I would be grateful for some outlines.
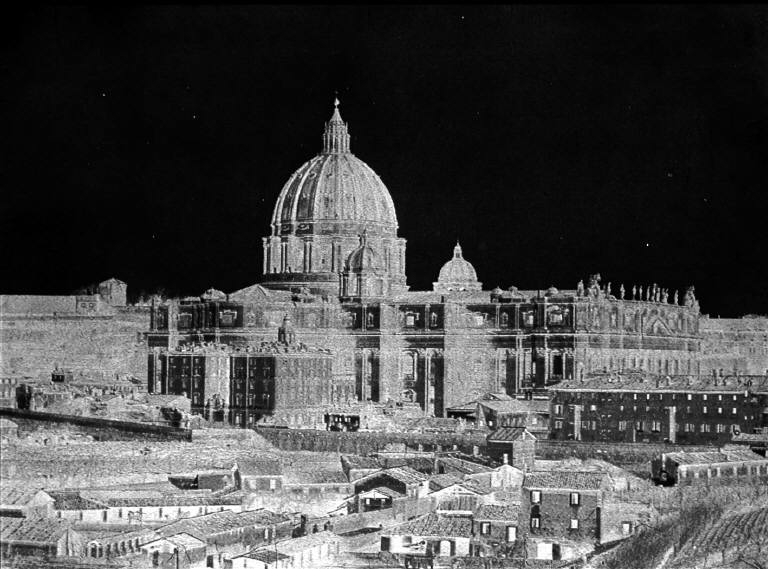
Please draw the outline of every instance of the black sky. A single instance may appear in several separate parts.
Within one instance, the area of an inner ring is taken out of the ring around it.
[[[408,239],[407,272],[413,290],[428,290],[458,237],[486,287],[570,288],[594,271],[613,283],[659,284],[672,289],[695,283],[704,313],[726,316],[768,312],[768,267],[764,235],[768,221],[768,13],[767,7],[496,7],[336,7],[36,8],[4,17],[0,69],[4,78],[0,102],[2,207],[0,220],[3,293],[57,294],[116,275],[128,283],[131,294],[163,288],[172,294],[197,294],[211,286],[230,292],[261,280],[261,246],[279,190],[292,172],[319,151],[323,124],[330,117],[335,90],[352,136],[352,150],[380,175],[394,198],[402,236]]]

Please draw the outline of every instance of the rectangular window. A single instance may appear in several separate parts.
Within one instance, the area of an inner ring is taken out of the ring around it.
[[[555,423],[555,429],[562,429],[563,425],[563,422],[559,420],[556,420]]]
[[[563,406],[558,404],[559,405],[555,405],[554,408],[555,415],[562,415],[563,413]]]
[[[625,431],[627,428],[627,421],[619,421],[619,431]]]
[[[735,415],[737,414],[737,408],[733,407],[735,408],[732,408],[732,414]]]
[[[707,394],[703,394],[702,397],[703,401],[707,401],[708,397]]]
[[[622,534],[627,535],[631,534],[632,532],[632,523],[628,521],[624,521],[623,523],[622,521]]]
[[[722,414],[722,407],[718,407],[718,414]]]
[[[690,400],[688,401],[692,400],[692,394],[688,393],[687,396],[687,400]]]
[[[274,479],[270,479],[269,482],[269,489],[271,490],[275,490],[277,485],[276,480]]]
[[[541,492],[539,491],[533,490],[535,491],[531,491],[531,503],[536,504],[541,503]]]
[[[572,492],[571,494],[570,492],[570,505],[573,506],[578,506],[580,503],[580,494],[576,492]]]
[[[570,521],[570,528],[571,530],[575,530],[579,528],[579,520],[575,518],[572,518]]]
[[[707,406],[703,406],[703,414],[707,414]]]
[[[516,527],[512,526],[507,526],[506,531],[506,540],[507,542],[511,542],[516,541]]]
[[[491,526],[490,522],[482,522],[481,525],[481,534],[484,535],[488,535],[490,532],[490,526]]]
[[[590,411],[595,411],[597,410],[597,406],[593,404],[594,405],[590,405]]]
[[[536,529],[540,528],[540,518],[538,517],[532,517],[531,520],[531,527],[532,529]]]

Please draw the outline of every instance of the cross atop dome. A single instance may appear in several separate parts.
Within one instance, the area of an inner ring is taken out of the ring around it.
[[[323,154],[350,153],[349,147],[350,137],[348,133],[347,126],[344,122],[340,114],[339,109],[340,102],[337,96],[334,100],[334,110],[331,119],[326,123],[323,138]]]
[[[457,259],[463,259],[462,249],[457,239],[457,243],[454,249],[454,258]]]

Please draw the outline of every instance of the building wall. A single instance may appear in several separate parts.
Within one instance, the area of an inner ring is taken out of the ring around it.
[[[768,373],[768,317],[720,318],[711,318],[706,316],[701,319],[700,327],[702,335],[701,373],[707,375],[715,374],[720,375],[762,375]]]
[[[602,493],[598,491],[551,489],[540,489],[524,486],[522,494],[521,520],[520,529],[533,537],[561,537],[575,541],[582,540],[591,540],[599,538],[600,532],[600,509],[602,505]],[[540,521],[540,528],[531,528],[531,519],[537,511],[536,506],[531,500],[531,492],[535,490],[541,491],[541,500],[538,506],[538,510]],[[575,506],[571,505],[571,492],[577,492],[579,496],[579,505]],[[570,523],[573,518],[578,520],[578,529],[570,529]]]
[[[72,370],[75,381],[82,376],[92,379],[114,380],[116,375],[143,378],[147,375],[146,352],[143,336],[149,324],[149,312],[136,309],[122,309],[109,314],[81,314],[77,313],[16,315],[7,313],[0,316],[0,343],[2,350],[0,361],[0,374],[6,377],[29,378],[48,380],[55,367]]]
[[[768,426],[763,410],[768,404],[768,394],[751,393],[745,388],[739,391],[730,388],[721,392],[698,392],[692,391],[675,391],[657,390],[629,392],[608,390],[553,390],[551,405],[551,423],[550,438],[557,440],[606,441],[625,442],[674,442],[682,444],[722,444],[730,442],[735,429],[750,434],[754,429]]]

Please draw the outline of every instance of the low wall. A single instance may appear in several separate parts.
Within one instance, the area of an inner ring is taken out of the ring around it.
[[[156,425],[98,418],[56,414],[8,408],[0,408],[0,417],[5,417],[17,424],[21,433],[28,432],[40,427],[76,431],[93,436],[95,440],[104,441],[135,440],[192,441],[192,430],[160,425]]]
[[[471,455],[475,446],[482,452],[486,444],[484,436],[467,434],[392,433],[378,432],[333,432],[327,431],[263,428],[256,428],[257,433],[281,450],[294,451],[332,452],[336,453],[365,455],[386,450],[389,444],[404,444],[407,450],[414,451],[418,450],[429,451],[441,450],[445,451],[455,449]]]
[[[619,465],[627,465],[645,463],[662,453],[685,451],[691,452],[714,451],[718,448],[714,446],[696,445],[677,445],[665,443],[641,443],[597,442],[540,440],[536,444],[536,457],[540,459],[563,459],[568,458],[591,459],[600,459]]]

